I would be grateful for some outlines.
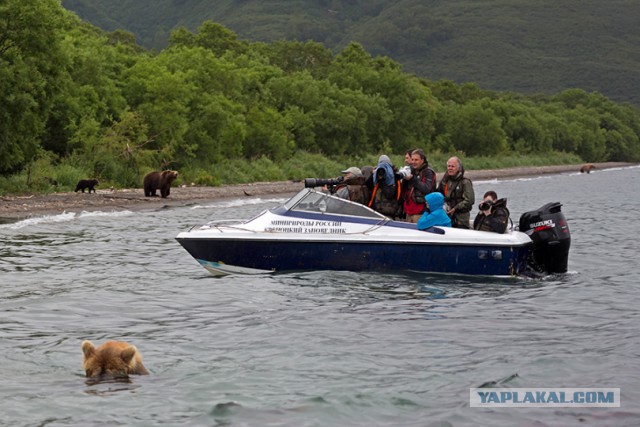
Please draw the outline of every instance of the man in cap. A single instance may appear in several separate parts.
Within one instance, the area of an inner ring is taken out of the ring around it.
[[[365,179],[360,168],[354,166],[342,171],[343,175],[343,181],[334,187],[333,194],[341,198],[363,204],[367,204],[369,200],[369,193],[368,188],[365,184]]]
[[[347,169],[340,172],[344,174],[344,179],[347,179],[351,177],[363,176],[362,172],[360,168],[353,166],[355,167],[350,167]]]

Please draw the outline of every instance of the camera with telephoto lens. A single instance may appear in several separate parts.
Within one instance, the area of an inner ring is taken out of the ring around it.
[[[335,186],[341,183],[345,179],[342,176],[337,178],[324,179],[316,178],[306,178],[304,181],[305,188],[310,188],[326,186],[331,187]]]
[[[483,211],[486,210],[490,209],[492,207],[493,203],[492,201],[488,200],[489,201],[485,201],[479,204],[479,209]]]

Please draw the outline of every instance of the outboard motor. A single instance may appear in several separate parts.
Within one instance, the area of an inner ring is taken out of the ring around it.
[[[553,202],[547,204],[536,210],[527,212],[521,215],[519,225],[519,230],[529,235],[533,242],[533,267],[537,270],[541,269],[549,273],[563,273],[567,272],[568,257],[571,239],[568,225],[564,215],[561,211],[562,204],[558,202]]]

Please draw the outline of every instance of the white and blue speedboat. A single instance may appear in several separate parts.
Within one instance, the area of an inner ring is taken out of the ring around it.
[[[520,230],[527,228],[527,232],[511,230],[504,234],[451,228],[433,227],[425,231],[417,230],[416,225],[393,220],[363,205],[329,195],[306,187],[282,205],[265,211],[250,220],[226,221],[213,221],[181,233],[175,238],[202,266],[214,275],[247,274],[313,270],[381,271],[402,271],[501,276],[512,276],[525,272],[533,266],[539,271],[566,272],[570,238],[569,230],[558,203],[550,203],[539,210],[526,213],[521,217]]]

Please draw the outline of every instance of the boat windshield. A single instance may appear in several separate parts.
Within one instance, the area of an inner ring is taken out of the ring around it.
[[[387,218],[380,213],[376,212],[361,204],[353,202],[310,189],[305,189],[284,204],[285,208],[292,211],[299,211],[334,214],[354,216],[381,219]]]

